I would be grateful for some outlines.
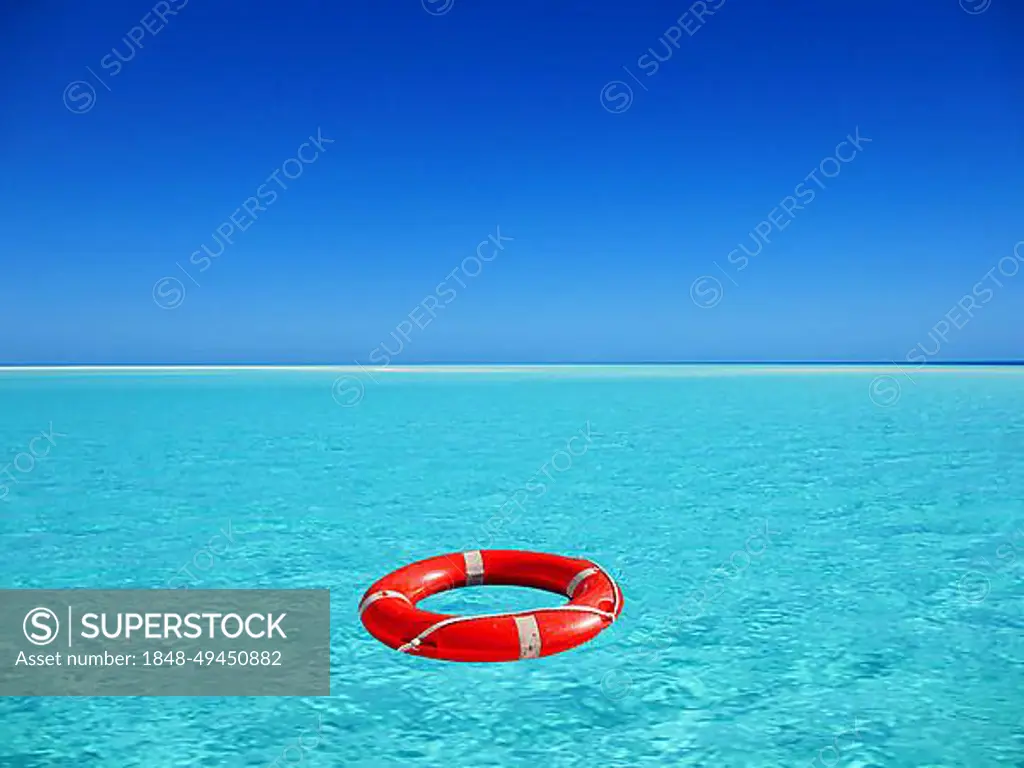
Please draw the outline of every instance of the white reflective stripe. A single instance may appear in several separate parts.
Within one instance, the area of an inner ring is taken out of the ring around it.
[[[608,580],[612,588],[612,607],[611,611],[607,613],[613,623],[616,619],[622,600],[621,591],[618,585],[609,573],[597,563],[593,563],[594,568]],[[577,577],[583,575],[578,573]]]
[[[484,581],[484,565],[481,551],[471,551],[463,553],[467,577],[467,586],[471,586],[482,585]]]
[[[541,650],[541,634],[535,616],[531,614],[524,616],[515,616],[514,619],[518,634],[520,650],[519,659],[539,658]]]
[[[460,616],[447,618],[429,627],[407,643],[396,649],[401,652],[408,652],[416,650],[424,638],[446,626],[461,622],[482,619],[492,619],[522,616],[531,616],[542,611],[555,612],[573,612],[590,613],[614,623],[616,617],[614,613],[587,606],[564,605],[556,607],[537,609],[515,613],[482,614],[469,616]]]
[[[612,586],[613,594],[613,604],[611,612],[611,620],[613,624],[616,619],[621,601],[621,591],[618,585],[608,572],[599,565],[595,563],[595,565],[598,569],[608,580]]]
[[[391,598],[398,598],[403,600],[410,605],[412,604],[408,597],[399,592],[391,590],[383,590],[374,593],[366,597],[361,603],[358,611],[360,616],[371,605],[380,599]]]
[[[575,575],[566,588],[566,592],[569,597],[572,598],[575,591],[584,580],[590,576],[600,572],[598,568],[594,567],[588,567]]]

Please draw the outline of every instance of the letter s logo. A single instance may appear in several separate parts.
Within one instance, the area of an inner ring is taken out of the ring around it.
[[[56,639],[59,632],[60,623],[56,614],[50,609],[43,607],[37,607],[27,613],[23,622],[23,630],[27,640],[37,646],[48,645]]]

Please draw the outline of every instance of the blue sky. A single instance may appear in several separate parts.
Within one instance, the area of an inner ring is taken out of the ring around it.
[[[1024,156],[1024,74],[1018,48],[1024,13],[1009,0],[860,4],[855,11],[818,0],[750,4],[734,0],[668,3],[423,1],[340,3],[312,0],[232,6],[177,0],[157,4],[113,0],[100,4],[43,4],[3,12],[2,210],[1,363],[365,362],[384,342],[391,363],[496,361],[901,360],[920,344],[932,359],[1024,358],[1024,244]],[[233,241],[222,249],[213,236],[219,226]]]

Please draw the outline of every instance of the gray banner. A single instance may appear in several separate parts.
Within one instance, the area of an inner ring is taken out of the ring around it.
[[[328,590],[0,590],[0,696],[330,696],[330,598]]]

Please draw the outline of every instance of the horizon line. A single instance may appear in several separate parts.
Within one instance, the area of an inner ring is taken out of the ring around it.
[[[619,369],[718,368],[754,368],[798,371],[819,370],[901,371],[905,368],[919,372],[925,369],[939,370],[979,368],[1009,368],[1024,367],[1024,360],[1003,360],[981,361],[966,361],[930,362],[914,366],[910,364],[902,365],[893,361],[783,361],[661,362],[513,363],[411,363],[403,365],[365,366],[358,364],[286,364],[264,363],[227,364],[96,364],[18,365],[0,365],[0,372],[114,372],[295,371],[399,373],[432,372],[508,372],[559,369],[615,368]]]

